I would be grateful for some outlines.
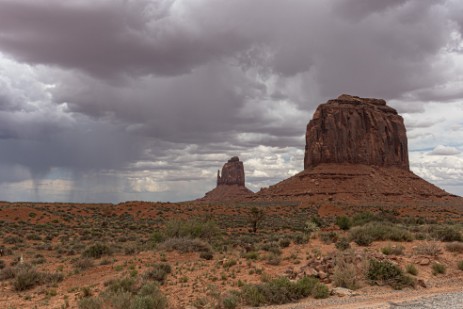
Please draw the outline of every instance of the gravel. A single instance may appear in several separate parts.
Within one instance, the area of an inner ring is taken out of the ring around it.
[[[424,297],[421,299],[409,302],[397,303],[390,302],[388,308],[420,309],[438,309],[442,308],[455,309],[463,309],[463,292],[456,292],[454,293],[447,293]]]

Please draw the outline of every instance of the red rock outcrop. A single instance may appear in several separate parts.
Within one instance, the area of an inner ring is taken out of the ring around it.
[[[230,159],[222,168],[222,172],[218,171],[217,178],[217,186],[224,185],[232,185],[245,186],[245,176],[243,162],[239,161],[239,157],[235,156]]]
[[[406,132],[403,120],[396,110],[386,105],[386,101],[379,99],[363,98],[347,95],[342,95],[319,106],[314,114],[312,119],[307,126],[305,155],[304,160],[304,170],[322,163],[342,163],[361,164],[379,166],[394,166],[409,170],[408,150]]]
[[[222,168],[221,173],[219,169],[217,176],[217,187],[211,191],[207,192],[203,198],[199,199],[199,201],[236,201],[251,197],[255,193],[245,187],[245,175],[243,162],[236,156],[230,159]]]
[[[406,204],[410,205],[436,203],[463,205],[463,198],[448,193],[419,177],[409,170],[408,152],[406,132],[403,120],[396,110],[387,106],[384,100],[363,98],[347,95],[342,95],[336,99],[320,105],[317,109],[307,127],[304,171],[277,184],[261,190],[252,197],[253,200],[279,200],[304,201],[353,204],[379,205],[390,204]]]

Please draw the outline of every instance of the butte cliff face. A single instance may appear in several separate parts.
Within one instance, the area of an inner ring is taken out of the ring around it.
[[[319,202],[326,201],[330,203],[334,201],[349,204],[412,204],[434,202],[450,202],[463,205],[463,199],[452,195],[424,180],[409,170],[407,139],[403,119],[396,110],[386,105],[385,100],[363,98],[347,95],[343,95],[320,105],[307,126],[304,165],[304,171],[256,193],[254,200],[293,200]]]
[[[348,95],[341,95],[336,99],[330,100],[326,103],[319,105],[312,119],[307,126],[304,165],[304,170],[322,163],[340,163],[361,164],[388,167],[393,166],[409,170],[407,139],[403,119],[396,110],[386,105],[386,101],[379,99],[361,98]]]
[[[202,198],[198,201],[239,201],[250,197],[255,194],[245,187],[245,175],[243,162],[236,156],[230,159],[222,168],[221,173],[219,169],[217,176],[217,187],[209,192]]]
[[[245,177],[243,161],[242,163],[237,156],[231,158],[228,162],[224,164],[221,174],[218,170],[217,181],[217,186],[226,185],[232,185],[245,186]]]

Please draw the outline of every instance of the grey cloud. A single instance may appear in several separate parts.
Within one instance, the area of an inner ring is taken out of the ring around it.
[[[447,156],[451,156],[460,154],[461,152],[456,148],[451,146],[439,145],[435,147],[428,155]]]
[[[55,167],[71,171],[76,189],[73,199],[87,189],[92,192],[84,200],[95,200],[104,196],[116,200],[121,197],[111,192],[109,186],[120,187],[121,178],[148,171],[157,176],[156,181],[177,181],[188,190],[188,180],[196,179],[195,194],[202,189],[198,175],[202,170],[217,169],[232,155],[255,157],[261,155],[257,145],[268,146],[275,155],[303,150],[305,127],[317,105],[342,93],[388,99],[401,113],[408,113],[407,127],[427,129],[434,124],[416,120],[422,117],[424,100],[459,99],[459,87],[448,84],[459,71],[449,69],[449,62],[443,61],[448,45],[460,42],[451,34],[459,29],[461,18],[452,12],[462,8],[458,1],[386,1],[360,0],[312,1],[300,0],[278,1],[255,0],[141,1],[66,1],[0,0],[0,52],[25,64],[9,63],[12,68],[0,78],[0,163],[29,168],[36,178],[43,177]],[[21,179],[27,176],[23,170],[9,170],[5,179]],[[166,162],[166,165],[137,166],[136,162]],[[176,196],[169,187],[157,196]],[[409,138],[417,140],[427,132],[419,132]],[[99,192],[90,190],[97,184],[104,186]],[[277,174],[284,178],[284,168],[280,167]],[[302,166],[292,162],[287,169]],[[252,180],[261,181],[257,173]],[[127,189],[127,197],[134,193]]]

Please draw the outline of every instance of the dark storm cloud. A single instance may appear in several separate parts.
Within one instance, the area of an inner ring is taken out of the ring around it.
[[[131,74],[145,74],[154,73],[164,75],[174,75],[187,73],[194,67],[223,54],[233,53],[248,43],[244,37],[238,37],[227,29],[209,29],[207,38],[193,29],[199,27],[202,32],[202,24],[193,24],[194,20],[184,23],[171,15],[175,1],[55,1],[32,1],[2,0],[0,14],[0,45],[2,49],[19,59],[31,63],[49,64],[86,71],[94,75],[104,77],[118,73]]]
[[[92,1],[0,0],[0,53],[25,64],[25,68],[15,67],[0,77],[0,164],[20,166],[7,172],[12,180],[27,177],[24,166],[39,177],[57,166],[73,171],[79,183],[85,183],[85,171],[110,171],[114,173],[100,181],[113,185],[118,171],[138,173],[148,170],[159,174],[156,179],[183,181],[201,179],[201,171],[220,166],[229,156],[249,152],[250,157],[258,155],[260,145],[284,149],[288,146],[303,150],[305,127],[317,105],[342,93],[392,100],[400,112],[419,113],[424,111],[422,101],[454,100],[461,97],[459,84],[448,85],[449,76],[458,75],[451,61],[442,61],[442,52],[457,52],[462,40],[457,34],[463,24],[460,12],[463,7],[459,1],[403,0],[270,1],[264,0],[142,0]],[[163,162],[149,166],[137,162]],[[420,123],[410,120],[410,128]]]

